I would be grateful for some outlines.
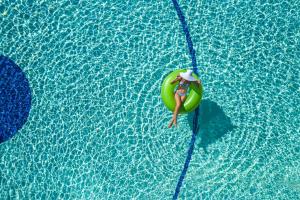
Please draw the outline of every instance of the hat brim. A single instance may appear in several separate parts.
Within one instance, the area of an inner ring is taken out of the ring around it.
[[[186,80],[191,81],[196,81],[196,79],[192,76],[190,76],[184,73],[180,73],[180,76]]]

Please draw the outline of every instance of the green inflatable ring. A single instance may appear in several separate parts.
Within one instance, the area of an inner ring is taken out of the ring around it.
[[[180,72],[184,72],[188,71],[184,69],[180,69],[172,72],[164,79],[161,89],[161,97],[165,105],[170,111],[174,111],[176,104],[176,102],[174,96],[174,91],[177,84],[176,83],[172,84],[170,83],[178,76]],[[203,92],[203,88],[201,84],[201,87],[197,86],[197,84],[192,82],[192,84],[190,84],[190,92],[181,108],[180,107],[179,113],[186,113],[191,112],[197,108],[201,101],[202,96]],[[192,76],[198,80],[200,80],[199,79],[193,72]]]

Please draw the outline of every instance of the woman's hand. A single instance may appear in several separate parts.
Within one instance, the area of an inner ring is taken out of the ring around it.
[[[202,84],[201,81],[202,80],[200,80],[195,81],[200,85]]]
[[[179,74],[176,79],[171,82],[171,84],[174,84],[176,81],[181,80],[179,79],[181,78]]]

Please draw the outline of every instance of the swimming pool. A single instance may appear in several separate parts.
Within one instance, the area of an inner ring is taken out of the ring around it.
[[[24,72],[29,82],[32,94],[31,109],[27,121],[13,138],[0,144],[0,196],[6,199],[171,199],[183,167],[192,133],[192,115],[185,115],[179,118],[179,127],[175,129],[166,129],[171,116],[160,99],[160,83],[171,70],[192,67],[185,36],[172,1],[131,1],[124,3],[117,1],[100,2],[95,0],[89,1],[14,1],[2,0],[0,6],[0,32],[1,38],[0,53],[12,59]],[[199,120],[200,131],[197,136],[191,161],[179,195],[179,199],[274,199],[300,199],[300,184],[299,109],[299,105],[300,5],[297,1],[220,1],[192,1],[178,1],[187,21],[196,54],[199,72],[204,86],[204,99],[200,107]]]

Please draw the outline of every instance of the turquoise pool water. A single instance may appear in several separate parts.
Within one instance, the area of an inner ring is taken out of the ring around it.
[[[130,1],[126,3],[119,1],[11,1],[1,0],[0,5],[0,53],[9,57],[17,63],[26,75],[32,91],[32,102],[28,120],[12,139],[0,144],[0,197],[4,199],[171,199],[184,163],[192,131],[191,115],[180,116],[178,128],[166,129],[172,114],[164,107],[160,97],[160,85],[164,77],[174,69],[191,67],[191,61],[182,27],[171,1]],[[195,147],[190,165],[178,199],[300,199],[299,95],[300,58],[300,1],[202,1],[178,1],[188,23],[196,54],[199,71],[205,90],[199,116],[200,131],[197,135]]]

